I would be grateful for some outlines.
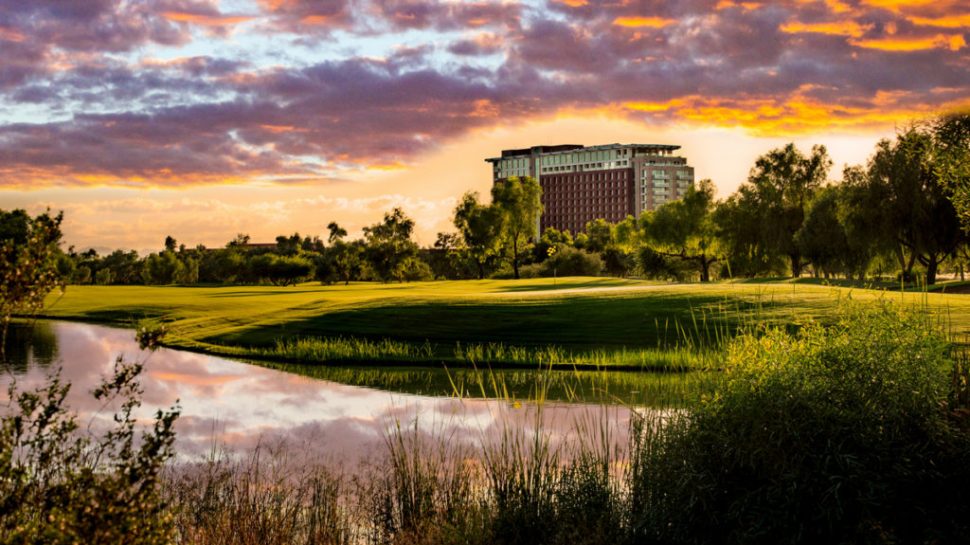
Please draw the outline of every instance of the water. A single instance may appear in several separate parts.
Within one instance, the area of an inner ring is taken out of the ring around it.
[[[37,387],[59,367],[63,379],[73,384],[67,403],[80,414],[83,429],[99,430],[110,423],[111,411],[89,395],[102,378],[110,375],[117,358],[145,363],[141,381],[144,391],[141,416],[147,423],[155,411],[178,404],[182,412],[176,426],[178,454],[186,458],[202,457],[216,448],[242,452],[259,445],[285,444],[333,462],[361,461],[380,449],[389,428],[404,427],[451,441],[478,441],[500,435],[505,427],[540,428],[557,442],[574,438],[584,422],[606,422],[622,442],[633,410],[644,410],[645,405],[666,406],[697,388],[677,376],[618,373],[596,375],[591,373],[506,371],[500,373],[448,372],[423,369],[329,368],[289,366],[266,367],[218,357],[163,348],[151,353],[140,350],[130,330],[78,323],[40,321],[33,324],[13,324],[7,340],[7,369],[0,375],[1,399],[6,400],[6,387],[14,379],[20,389]],[[455,397],[456,388],[464,395]]]

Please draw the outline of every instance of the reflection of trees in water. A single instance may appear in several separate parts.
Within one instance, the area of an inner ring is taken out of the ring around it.
[[[399,367],[400,368],[281,364],[261,362],[260,364],[274,369],[353,386],[359,386],[409,394],[440,397],[488,398],[596,403],[614,403],[657,407],[680,406],[711,391],[714,377],[708,373],[666,373],[622,371],[516,370],[508,369],[484,370]]]
[[[14,322],[10,323],[4,343],[6,362],[13,366],[14,371],[25,371],[29,365],[36,365],[45,368],[57,359],[58,353],[58,346],[56,334],[51,324],[43,321],[37,321],[32,323],[20,322]]]

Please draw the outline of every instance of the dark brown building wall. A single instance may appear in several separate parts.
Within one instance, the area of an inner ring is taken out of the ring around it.
[[[551,226],[561,230],[568,230],[574,234],[584,231],[586,223],[595,219],[603,218],[611,222],[617,222],[635,213],[634,174],[633,168],[616,169],[542,175],[540,181],[543,192],[542,199],[544,210],[540,222],[541,231]]]

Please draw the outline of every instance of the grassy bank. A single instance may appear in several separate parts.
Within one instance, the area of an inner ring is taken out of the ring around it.
[[[724,369],[714,386],[716,394],[665,407],[630,407],[628,428],[606,410],[562,423],[540,418],[547,404],[513,404],[509,412],[524,418],[492,419],[479,437],[440,433],[407,420],[385,428],[384,443],[362,467],[330,466],[303,447],[264,448],[247,457],[215,457],[201,464],[180,463],[159,474],[174,439],[168,427],[156,425],[144,448],[129,449],[135,428],[130,408],[138,405],[137,366],[120,364],[106,386],[126,400],[115,419],[120,429],[93,444],[87,435],[71,441],[78,420],[63,407],[65,385],[19,394],[13,412],[0,421],[0,442],[23,453],[0,462],[0,487],[13,508],[0,513],[0,528],[22,543],[189,543],[204,545],[309,543],[407,545],[429,544],[669,544],[962,543],[970,532],[966,514],[970,508],[970,391],[966,351],[954,346],[938,318],[920,309],[840,303],[825,326],[811,322],[798,330],[761,324],[725,343]],[[92,445],[100,445],[108,460],[84,455]]]
[[[44,316],[128,326],[147,317],[168,325],[167,345],[223,355],[305,363],[432,363],[504,365],[579,364],[582,368],[615,367],[661,367],[671,365],[662,354],[672,347],[693,348],[714,345],[750,323],[800,324],[811,318],[824,319],[840,299],[850,297],[861,302],[888,299],[905,304],[922,304],[945,316],[958,336],[970,334],[970,297],[962,295],[887,292],[779,282],[670,285],[631,280],[595,278],[459,281],[383,285],[366,283],[337,286],[303,285],[292,287],[209,287],[71,286],[61,298],[52,297]]]
[[[180,470],[167,484],[182,542],[214,545],[242,543],[512,544],[903,543],[962,543],[970,530],[967,520],[970,442],[965,355],[953,349],[935,318],[880,305],[868,310],[857,305],[840,307],[828,328],[810,325],[795,333],[772,327],[729,342],[726,369],[716,395],[677,411],[641,411],[622,435],[606,418],[576,422],[576,440],[557,444],[554,432],[537,425],[512,427],[478,444],[427,435],[405,425],[389,429],[381,456],[354,476],[299,459],[299,449],[277,450],[243,460],[221,459]]]

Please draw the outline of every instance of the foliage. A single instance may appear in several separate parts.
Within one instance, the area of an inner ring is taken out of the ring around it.
[[[502,253],[512,266],[514,278],[519,278],[519,267],[524,254],[528,249],[529,244],[538,236],[539,218],[542,212],[541,196],[542,191],[537,181],[530,177],[511,177],[496,182],[492,189],[492,206],[496,208],[501,226],[500,232]]]
[[[711,180],[702,180],[698,186],[692,186],[688,188],[682,199],[662,205],[655,211],[646,213],[641,217],[641,221],[644,237],[653,250],[660,255],[694,263],[698,267],[701,281],[706,282],[710,280],[710,267],[720,259],[720,247],[713,218],[715,204],[714,195],[715,189]]]
[[[739,276],[750,277],[775,275],[785,270],[784,258],[776,251],[765,235],[762,220],[764,212],[758,202],[757,194],[752,186],[745,184],[718,206],[713,217],[718,228],[718,235],[727,255],[727,259],[724,265],[726,276]]]
[[[634,256],[617,245],[613,245],[606,248],[602,253],[602,258],[605,272],[612,276],[625,277],[634,269],[636,265]]]
[[[401,208],[395,208],[389,213],[385,213],[382,222],[364,228],[365,242],[363,253],[369,272],[374,279],[385,283],[392,280],[401,281],[406,279],[409,267],[413,266],[413,261],[418,252],[418,247],[411,239],[414,227],[414,221],[405,215]]]
[[[314,271],[314,265],[307,258],[295,255],[291,256],[271,254],[262,254],[252,259],[251,266],[253,275],[258,278],[267,280],[276,286],[286,286],[301,282],[311,276]]]
[[[914,126],[899,134],[894,141],[883,140],[878,143],[876,152],[869,162],[866,197],[869,213],[879,215],[878,224],[885,229],[880,233],[871,233],[872,237],[882,236],[892,237],[901,269],[908,277],[916,260],[926,267],[926,285],[935,284],[938,264],[964,241],[956,211],[939,176],[939,148],[933,136],[928,130]]]
[[[13,382],[8,392],[10,403],[0,417],[0,534],[4,543],[68,544],[97,543],[168,544],[172,538],[172,518],[159,492],[160,474],[164,464],[173,454],[173,425],[179,410],[157,411],[152,429],[139,435],[135,429],[142,391],[136,380],[142,365],[125,363],[119,358],[113,375],[92,393],[101,403],[118,402],[121,407],[114,416],[115,427],[97,438],[82,434],[77,417],[64,406],[69,387],[56,376],[36,391],[19,392]]]
[[[71,288],[45,316],[126,325],[135,317],[151,316],[165,322],[176,335],[166,341],[167,345],[242,357],[228,350],[244,350],[275,346],[276,339],[294,337],[392,339],[420,344],[426,340],[446,346],[459,342],[499,342],[521,346],[557,345],[575,351],[598,349],[613,351],[668,347],[688,336],[700,338],[730,337],[745,323],[756,319],[779,325],[793,319],[823,318],[831,312],[839,298],[851,293],[855,299],[871,303],[887,296],[881,291],[827,286],[808,278],[795,282],[754,282],[665,285],[633,279],[559,277],[527,280],[446,281],[405,286],[353,283],[348,286],[301,286],[299,290],[270,287],[186,287],[162,288],[131,286]],[[970,334],[970,298],[960,293],[893,293],[892,297],[912,304],[924,300],[933,312],[948,315],[955,335]]]
[[[810,204],[803,227],[796,234],[796,242],[801,252],[811,263],[816,274],[822,273],[827,279],[831,274],[851,271],[851,264],[847,262],[855,252],[850,248],[847,234],[840,213],[840,188],[835,186],[821,188]]]
[[[238,544],[287,545],[298,543],[329,545],[350,545],[356,533],[350,525],[350,515],[339,502],[349,485],[347,480],[313,460],[295,459],[294,453],[281,446],[260,446],[247,458],[238,460],[225,456],[213,457],[197,465],[184,465],[169,473],[166,483],[166,497],[173,505],[177,543],[196,545],[234,545]]]
[[[590,252],[602,252],[615,241],[613,234],[614,226],[604,219],[600,218],[587,223],[585,227],[585,231],[587,236],[585,247],[584,249]]]
[[[694,272],[694,267],[685,261],[669,257],[655,250],[650,245],[643,245],[636,254],[637,266],[641,275],[647,279],[668,280],[683,282],[689,280]]]
[[[500,254],[502,219],[500,210],[497,206],[479,204],[478,195],[474,193],[466,193],[454,211],[454,223],[460,235],[464,250],[475,264],[479,279],[485,278],[490,262]]]
[[[186,276],[186,265],[180,260],[175,252],[170,250],[166,250],[162,252],[148,256],[145,261],[142,275],[142,279],[145,284],[168,285],[182,283]]]
[[[555,252],[545,261],[540,265],[540,276],[595,276],[600,274],[604,267],[603,259],[597,254],[588,253],[565,245],[561,250]]]
[[[965,230],[970,231],[970,111],[961,111],[941,116],[933,121],[931,129],[938,147],[939,159],[935,173],[947,190],[953,203],[961,218]]]
[[[0,209],[0,318],[3,322],[2,327],[5,332],[12,314],[33,315],[44,307],[46,295],[58,287],[63,288],[63,280],[58,266],[60,251],[58,245],[61,238],[60,226],[63,218],[62,214],[53,216],[48,212],[32,218],[23,209],[6,212]]]
[[[824,146],[814,146],[810,155],[806,156],[791,143],[784,147],[772,150],[758,158],[749,176],[748,182],[741,187],[732,203],[733,213],[722,216],[722,230],[738,238],[734,244],[756,249],[756,253],[762,253],[761,259],[770,256],[785,256],[789,260],[791,275],[798,278],[802,270],[802,256],[795,237],[803,225],[807,208],[814,194],[824,182],[832,163]]]
[[[717,396],[671,423],[662,442],[638,460],[644,480],[638,489],[642,538],[667,543],[897,543],[956,542],[970,530],[965,514],[970,507],[966,492],[970,479],[970,436],[956,428],[945,411],[950,386],[950,347],[941,328],[923,310],[902,311],[884,302],[869,308],[847,302],[829,328],[811,322],[794,334],[775,327],[740,337],[729,348],[725,381]]]

